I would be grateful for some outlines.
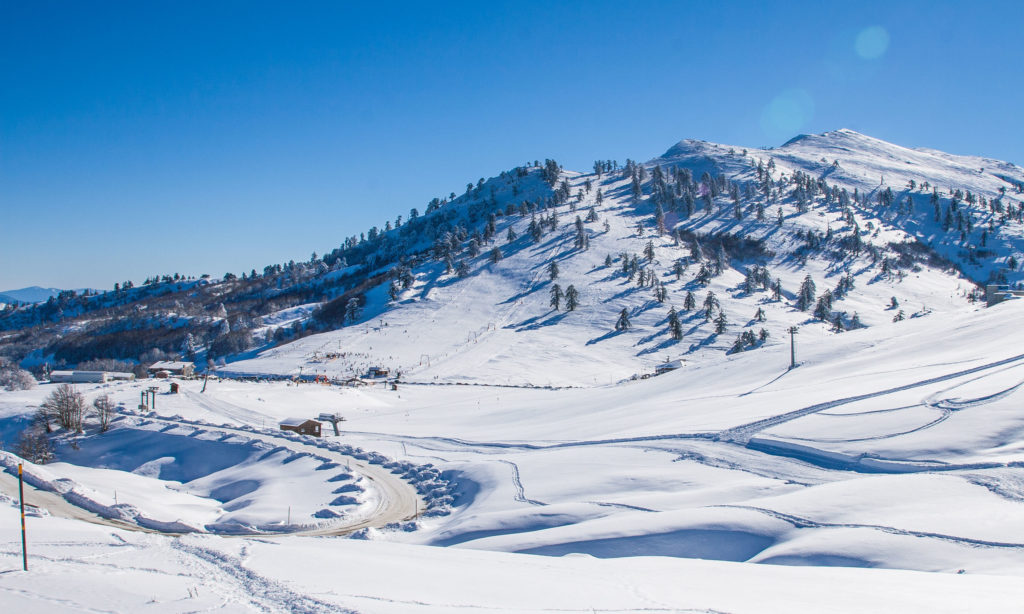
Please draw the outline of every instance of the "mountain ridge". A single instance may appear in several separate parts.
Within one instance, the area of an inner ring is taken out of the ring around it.
[[[920,152],[843,129],[816,135],[802,135],[775,149],[742,148],[686,139],[645,163],[598,161],[589,174],[564,169],[551,160],[519,167],[471,185],[458,197],[431,200],[422,215],[413,208],[408,218],[346,239],[338,249],[304,263],[290,263],[219,280],[178,280],[171,278],[54,307],[19,310],[0,317],[0,327],[20,331],[21,358],[33,363],[102,357],[139,360],[146,343],[163,354],[228,360],[236,373],[295,376],[320,370],[333,376],[351,375],[375,362],[426,378],[573,385],[620,379],[649,371],[654,357],[695,359],[779,343],[790,325],[811,326],[824,331],[891,324],[893,318],[923,317],[936,310],[968,309],[980,294],[976,285],[990,281],[1019,283],[1022,239],[1024,172],[1005,162],[996,175],[974,166],[978,158]],[[310,360],[328,346],[359,348],[355,333],[383,329],[385,319],[407,326],[433,325],[436,333],[380,340],[330,368]],[[513,358],[522,375],[512,379],[498,363],[521,354],[568,360],[551,348],[554,342],[593,372],[549,383],[541,370]],[[547,294],[574,286],[580,306],[569,313]],[[820,286],[810,305],[798,305],[799,291],[807,275]],[[75,321],[101,308],[129,316],[77,325]],[[667,320],[670,308],[684,314],[681,339]],[[633,322],[629,330],[614,330],[623,310]],[[827,288],[836,305],[815,305]],[[458,324],[437,327],[440,317]],[[564,271],[551,279],[552,263]],[[438,368],[440,355],[450,367]]]

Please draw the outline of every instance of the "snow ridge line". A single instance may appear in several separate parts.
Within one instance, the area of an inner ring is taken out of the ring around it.
[[[949,380],[1024,360],[1024,353],[1012,357],[960,371],[930,378],[916,382],[887,389],[817,404],[768,418],[756,421],[721,431],[715,439],[719,441],[728,441],[741,444],[747,444],[754,434],[790,421],[828,409],[863,400],[903,391]]]
[[[356,614],[354,611],[295,592],[282,583],[263,576],[245,567],[243,560],[218,551],[184,543],[180,540],[174,540],[171,544],[172,548],[191,556],[211,566],[240,585],[243,594],[249,599],[251,604],[266,612],[283,612],[299,614]]]
[[[722,504],[711,507],[738,509],[752,511],[776,518],[792,525],[796,528],[860,528],[876,530],[891,534],[943,540],[959,544],[995,548],[1024,549],[1024,543],[1002,542],[962,537],[939,533],[906,529],[901,529],[884,525],[879,525],[855,523],[830,523],[817,521],[765,508],[753,506]]]

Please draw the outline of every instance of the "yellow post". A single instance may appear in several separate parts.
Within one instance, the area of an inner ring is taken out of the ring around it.
[[[19,488],[19,493],[21,517],[22,540],[23,560],[23,570],[28,571],[27,559],[26,536],[26,531],[23,488],[23,472],[22,465],[20,462],[18,466]]]

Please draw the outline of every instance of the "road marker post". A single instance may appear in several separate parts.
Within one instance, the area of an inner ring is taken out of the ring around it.
[[[23,488],[23,467],[20,462],[18,466],[19,490],[19,495],[21,519],[22,545],[23,563],[23,570],[28,572],[26,531],[25,510]]]

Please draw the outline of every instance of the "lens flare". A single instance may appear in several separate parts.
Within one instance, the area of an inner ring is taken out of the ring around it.
[[[857,36],[855,42],[855,49],[858,56],[864,59],[872,60],[881,58],[886,52],[889,45],[890,38],[886,29],[880,26],[871,26],[861,31]]]
[[[814,102],[809,93],[801,89],[791,89],[782,92],[772,99],[764,109],[761,118],[761,126],[765,133],[772,139],[789,138],[796,135],[798,131],[812,119],[815,107]]]

